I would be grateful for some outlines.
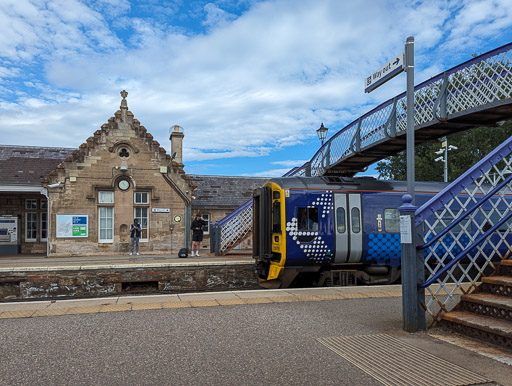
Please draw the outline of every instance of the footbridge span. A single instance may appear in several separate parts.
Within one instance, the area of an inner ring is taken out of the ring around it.
[[[414,117],[415,145],[436,140],[444,136],[476,127],[497,125],[501,121],[512,118],[512,42],[464,62],[414,87]],[[299,167],[293,169],[286,175],[311,176],[333,175],[352,176],[366,169],[370,165],[389,156],[395,155],[406,148],[406,124],[407,120],[406,97],[405,92],[378,106],[340,130],[319,148],[311,160]],[[249,235],[252,228],[252,207],[250,201],[214,225],[212,248],[216,254],[223,254],[238,244]]]

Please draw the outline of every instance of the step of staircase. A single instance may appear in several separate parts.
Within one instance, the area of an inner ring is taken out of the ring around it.
[[[487,316],[481,315],[466,311],[453,311],[441,315],[444,322],[453,330],[462,334],[470,336],[483,341],[497,345],[504,348],[512,349],[512,322]]]
[[[512,322],[512,297],[507,297],[489,293],[472,293],[474,294],[462,295],[459,310],[463,311],[472,312],[481,315],[489,316]]]
[[[501,296],[489,293],[473,293],[461,296],[461,301],[476,303],[483,305],[497,307],[512,311],[512,297]]]
[[[508,276],[490,276],[488,277],[482,277],[481,282],[484,283],[491,284],[508,286],[512,287],[512,277]]]

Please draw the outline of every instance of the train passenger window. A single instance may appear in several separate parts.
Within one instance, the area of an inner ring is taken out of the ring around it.
[[[318,231],[318,208],[297,208],[298,230],[314,231]]]
[[[340,207],[338,207],[336,212],[337,222],[337,229],[338,233],[345,233],[346,229],[345,218],[345,209]]]
[[[434,221],[437,221],[434,230],[436,234],[442,231],[452,223],[454,219],[452,215],[445,213],[443,216],[441,211],[437,211],[437,219],[434,218]],[[466,218],[460,222],[450,231],[457,233],[464,231],[468,232],[472,232],[472,223],[470,218]],[[439,217],[441,216],[442,215],[441,220]]]
[[[355,207],[351,209],[351,218],[352,232],[355,233],[359,233],[361,228],[360,223],[360,209]]]
[[[400,231],[399,213],[397,209],[385,209],[384,212],[384,221],[385,231],[389,233],[399,233]]]
[[[491,211],[485,210],[485,212],[486,216],[482,216],[485,218],[490,218],[490,221],[486,221],[486,222],[483,228],[482,228],[484,232],[491,228],[494,225],[498,223],[505,214],[505,212],[497,211],[495,210]],[[506,232],[508,229],[510,225],[510,220],[501,225],[497,230],[500,232]]]
[[[277,233],[281,233],[281,217],[280,202],[276,200],[273,204],[272,217],[272,232]]]

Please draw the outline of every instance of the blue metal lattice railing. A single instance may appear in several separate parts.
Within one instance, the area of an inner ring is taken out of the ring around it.
[[[508,257],[512,251],[512,235],[510,223],[512,216],[510,197],[512,193],[512,137],[510,137],[438,194],[416,210],[416,227],[424,227],[424,244],[417,247],[418,251],[424,251],[426,279],[423,283],[418,283],[418,288],[425,288],[426,292],[424,308],[434,321],[438,320],[441,313],[448,311],[456,305],[460,294],[473,291],[482,276],[487,272],[494,269],[498,261]]]

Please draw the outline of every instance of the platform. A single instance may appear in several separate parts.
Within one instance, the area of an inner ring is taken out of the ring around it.
[[[401,286],[373,286],[306,289],[232,291],[173,295],[129,296],[82,300],[65,300],[0,304],[0,326],[8,338],[3,349],[10,351],[0,379],[8,382],[16,377],[16,363],[22,366],[28,356],[21,346],[11,347],[9,342],[18,342],[16,335],[22,336],[25,328],[32,332],[31,336],[44,342],[44,352],[52,351],[59,341],[36,336],[40,330],[59,335],[59,327],[66,336],[84,334],[88,337],[77,346],[66,345],[66,358],[60,358],[59,367],[65,369],[65,363],[90,352],[95,353],[91,363],[103,363],[112,370],[108,372],[84,373],[76,366],[69,375],[70,382],[79,377],[84,382],[106,383],[115,380],[119,383],[127,381],[144,384],[158,381],[169,384],[289,384],[300,385],[323,384],[358,385],[428,385],[469,384],[511,385],[512,355],[437,329],[414,334],[405,333],[401,328]],[[130,340],[126,350],[109,349],[98,350],[92,349],[101,344],[96,335],[106,339],[105,330],[109,331],[111,342]],[[40,365],[45,369],[55,366],[51,358],[38,358]],[[126,360],[147,351],[144,360]],[[38,373],[42,383],[47,378]],[[82,326],[88,326],[85,333]]]

